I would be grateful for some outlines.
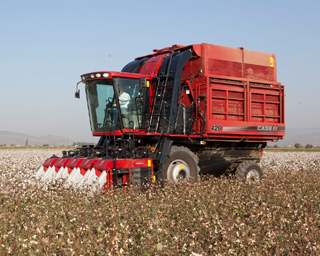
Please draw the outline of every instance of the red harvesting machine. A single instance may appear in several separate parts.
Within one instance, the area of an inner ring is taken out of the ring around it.
[[[74,150],[64,151],[62,157],[53,156],[47,159],[37,173],[36,178],[44,180],[49,179],[66,178],[70,182],[78,185],[95,184],[101,188],[127,187],[134,183],[144,183],[156,179],[162,179],[175,181],[192,179],[197,180],[203,175],[210,174],[218,176],[234,172],[239,179],[258,180],[262,177],[262,171],[258,164],[268,141],[276,141],[283,138],[285,134],[284,103],[284,86],[277,82],[276,55],[246,50],[242,48],[232,48],[202,43],[186,46],[176,45],[167,48],[154,50],[152,54],[139,57],[129,63],[119,72],[93,72],[82,75],[77,87],[75,96],[80,97],[78,86],[82,82],[85,86],[90,120],[93,136],[101,136],[97,145],[85,146]]]

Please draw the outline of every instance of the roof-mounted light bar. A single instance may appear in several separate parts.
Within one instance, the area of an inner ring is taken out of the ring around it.
[[[104,73],[94,73],[81,76],[82,81],[89,80],[87,79],[103,78],[108,78],[110,77],[110,73],[106,72],[102,72]]]

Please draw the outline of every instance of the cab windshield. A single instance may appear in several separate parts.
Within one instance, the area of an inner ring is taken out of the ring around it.
[[[86,84],[86,91],[88,107],[92,132],[103,132],[113,130],[114,127],[116,130],[120,129],[122,124],[122,128],[133,128],[137,129],[141,128],[141,111],[142,105],[140,104],[141,100],[139,81],[138,79],[124,78],[112,78],[114,79],[102,80],[97,80],[91,81]]]

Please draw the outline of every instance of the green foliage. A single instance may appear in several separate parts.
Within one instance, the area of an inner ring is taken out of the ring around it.
[[[313,148],[313,145],[311,144],[307,144],[305,147],[308,149]]]
[[[299,143],[295,143],[294,146],[296,148],[301,148],[303,146]]]
[[[43,147],[49,147],[49,144],[43,144]]]
[[[125,193],[120,189],[105,195],[88,196],[84,190],[67,190],[62,184],[56,183],[48,187],[35,186],[31,183],[17,194],[0,192],[0,254],[41,255],[189,255],[193,253],[205,255],[317,255],[320,250],[320,176],[317,170],[304,170],[293,172],[289,169],[275,173],[269,172],[261,184],[250,184],[227,178],[211,178],[197,183],[183,184],[166,184],[164,188],[156,186],[144,192],[133,191]],[[10,191],[10,187],[20,186],[15,182],[6,184],[6,191]]]

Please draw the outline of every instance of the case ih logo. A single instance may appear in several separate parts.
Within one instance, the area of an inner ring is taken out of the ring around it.
[[[278,126],[257,126],[257,131],[278,131]]]

